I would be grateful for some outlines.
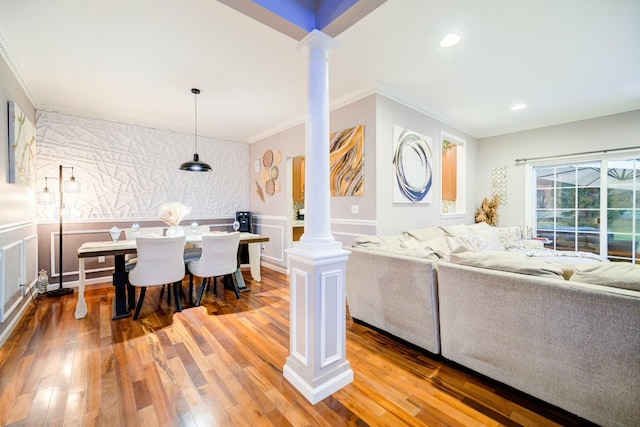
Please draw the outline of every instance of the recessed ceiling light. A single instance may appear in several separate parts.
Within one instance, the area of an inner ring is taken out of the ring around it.
[[[514,104],[511,108],[512,111],[521,110],[527,108],[527,106],[528,105],[519,103],[520,104]]]
[[[448,34],[441,40],[440,45],[442,47],[450,47],[456,45],[460,40],[460,36],[456,34]]]

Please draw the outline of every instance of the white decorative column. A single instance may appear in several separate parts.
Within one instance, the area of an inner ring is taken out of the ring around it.
[[[345,276],[346,263],[350,252],[343,249],[340,243],[335,241],[330,231],[329,142],[329,52],[335,43],[334,39],[315,29],[301,41],[300,45],[307,52],[308,82],[305,157],[306,161],[305,186],[305,231],[300,241],[287,251],[291,269],[290,284],[290,352],[284,367],[284,375],[311,403],[315,404],[353,381],[353,372],[346,358],[346,309]]]

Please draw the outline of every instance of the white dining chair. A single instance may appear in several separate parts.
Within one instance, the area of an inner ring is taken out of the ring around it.
[[[240,296],[235,274],[238,267],[238,250],[240,239],[240,232],[226,233],[202,234],[202,253],[199,259],[188,263],[188,268],[190,275],[190,289],[192,289],[193,281],[193,276],[201,277],[202,281],[198,298],[195,305],[199,306],[210,279],[213,279],[215,291],[216,277],[222,276],[231,275],[236,296],[239,300]]]
[[[186,240],[184,235],[175,237],[137,237],[136,241],[138,261],[135,266],[129,273],[129,283],[134,287],[140,287],[141,291],[133,319],[137,320],[142,307],[147,287],[168,284],[172,286],[178,313],[182,310],[180,299],[181,282],[185,275],[185,269],[183,255]]]
[[[136,240],[137,237],[143,236],[147,236],[158,237],[163,235],[163,227],[132,227],[125,229],[126,240]],[[130,271],[135,265],[137,261],[137,256],[134,254],[126,254],[125,257],[125,270]]]

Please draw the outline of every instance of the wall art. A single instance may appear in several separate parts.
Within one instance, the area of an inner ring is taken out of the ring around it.
[[[334,133],[330,135],[330,180],[331,196],[360,196],[364,195],[364,124],[359,126]]]
[[[433,168],[432,138],[398,126],[393,126],[393,181],[392,199],[393,203],[432,203]]]
[[[36,156],[36,128],[26,116],[25,114],[15,102],[9,100],[8,104],[9,144],[9,183],[13,183],[25,186],[36,186],[36,174],[35,170]]]

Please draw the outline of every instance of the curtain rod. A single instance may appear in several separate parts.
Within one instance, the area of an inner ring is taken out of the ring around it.
[[[563,154],[555,156],[548,156],[528,158],[519,159],[515,159],[515,165],[518,166],[525,164],[526,162],[540,160],[568,157],[583,155],[596,154],[600,153],[605,154],[611,152],[624,151],[635,150],[640,149],[640,146],[636,146],[632,147],[616,148],[609,149],[589,151],[567,154]]]

